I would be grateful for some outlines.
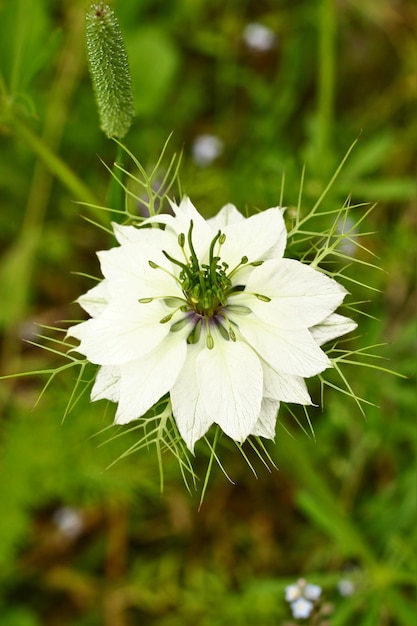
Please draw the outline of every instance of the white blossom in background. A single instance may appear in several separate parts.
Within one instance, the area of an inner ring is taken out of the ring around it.
[[[342,580],[338,581],[337,586],[339,592],[341,596],[347,597],[353,595],[355,592],[355,585],[353,581],[349,579],[340,579]]]
[[[308,583],[303,579],[299,579],[297,583],[287,586],[285,590],[285,599],[290,605],[293,617],[297,619],[305,619],[309,617],[313,609],[315,604],[320,598],[322,591],[321,586],[309,583]]]
[[[284,257],[287,235],[281,207],[273,208],[246,218],[232,205],[227,205],[212,219],[204,220],[187,197],[178,206],[172,203],[173,215],[160,214],[144,220],[140,227],[112,225],[119,246],[98,253],[104,279],[77,300],[92,318],[70,328],[67,334],[80,342],[76,350],[99,368],[91,394],[91,400],[107,399],[118,404],[114,422],[123,425],[142,416],[162,397],[169,393],[173,414],[179,431],[190,451],[214,422],[234,441],[243,442],[250,434],[274,439],[277,413],[281,402],[312,405],[305,380],[332,366],[321,345],[355,329],[357,323],[336,313],[347,292],[339,283],[305,264]]]
[[[314,584],[308,583],[304,586],[303,590],[303,594],[305,598],[311,601],[316,601],[321,595],[322,590],[320,586]]]
[[[84,528],[84,523],[81,514],[74,508],[64,506],[66,507],[61,507],[56,510],[53,515],[53,522],[63,535],[70,539],[74,539],[81,534]]]
[[[338,220],[336,224],[336,232],[340,235],[345,235],[345,233],[351,233],[347,236],[342,237],[338,247],[346,256],[354,257],[357,253],[358,247],[355,241],[355,235],[357,231],[354,228],[355,223],[353,219],[349,216],[345,216]]]
[[[211,134],[203,134],[196,137],[193,142],[191,150],[194,162],[201,167],[205,167],[209,165],[222,154],[224,147],[223,141],[216,136]]]
[[[299,619],[305,619],[309,617],[314,606],[312,602],[302,597],[294,601],[291,605],[291,610],[294,618]]]
[[[294,602],[301,597],[302,593],[302,590],[299,584],[294,584],[287,586],[285,590],[285,600],[290,603]]]
[[[243,38],[247,46],[255,51],[266,52],[274,48],[277,41],[277,36],[271,29],[259,23],[254,22],[247,25],[244,29],[243,34]]]

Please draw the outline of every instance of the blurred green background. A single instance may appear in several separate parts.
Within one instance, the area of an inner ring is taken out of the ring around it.
[[[221,454],[234,485],[215,467],[202,508],[198,511],[199,495],[186,492],[175,458],[165,458],[165,491],[160,495],[158,468],[153,450],[139,452],[106,469],[135,440],[133,432],[100,447],[95,433],[111,423],[111,410],[82,398],[63,424],[61,419],[74,382],[71,373],[60,375],[33,409],[45,376],[7,380],[0,385],[0,626],[183,626],[279,626],[293,622],[284,598],[284,587],[302,576],[322,587],[331,626],[407,626],[415,623],[415,551],[416,492],[415,471],[416,355],[415,302],[417,91],[417,6],[412,0],[170,0],[114,1],[130,60],[137,117],[125,142],[145,167],[152,167],[170,131],[174,133],[167,151],[182,150],[181,184],[199,209],[209,215],[230,201],[241,208],[276,206],[285,170],[284,204],[296,205],[303,166],[307,165],[302,205],[306,210],[320,194],[352,142],[361,137],[328,199],[329,207],[341,206],[349,193],[354,203],[379,202],[360,228],[371,233],[363,242],[378,258],[383,271],[357,270],[357,279],[375,286],[375,292],[350,285],[355,300],[367,301],[354,348],[386,342],[377,352],[406,379],[358,368],[344,370],[356,393],[371,402],[364,420],[354,403],[328,388],[324,408],[313,415],[315,439],[303,432],[283,409],[270,453],[279,470],[270,473],[258,462],[256,479],[236,449]],[[94,217],[75,201],[106,203],[109,175],[99,159],[111,166],[117,151],[100,130],[85,57],[83,0],[0,0],[0,271],[1,375],[60,366],[63,360],[24,341],[36,341],[37,323],[52,325],[81,315],[73,300],[92,284],[78,272],[98,274],[95,251],[112,245],[106,233],[82,219]],[[340,580],[351,580],[354,593],[340,593]],[[195,465],[204,474],[207,459],[202,453]],[[318,402],[321,390],[312,380],[308,386]]]

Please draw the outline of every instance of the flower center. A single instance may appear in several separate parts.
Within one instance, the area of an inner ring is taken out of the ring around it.
[[[191,220],[188,236],[188,243],[190,254],[188,259],[185,250],[185,237],[182,233],[177,240],[188,263],[182,263],[165,254],[173,262],[181,266],[179,278],[184,296],[190,308],[198,315],[210,318],[214,316],[226,305],[228,293],[233,285],[227,273],[228,267],[227,262],[220,263],[220,249],[226,238],[219,230],[210,245],[208,262],[200,264],[194,248],[192,237],[193,224]],[[217,246],[217,254],[214,252]]]
[[[211,324],[215,324],[222,336],[226,339],[236,340],[235,334],[227,314],[228,309],[238,311],[242,314],[249,314],[251,310],[244,306],[230,305],[229,298],[245,290],[245,285],[233,283],[232,278],[241,267],[248,264],[247,257],[243,256],[237,266],[229,271],[229,265],[225,262],[221,262],[220,250],[226,239],[226,235],[219,230],[210,244],[207,263],[200,263],[193,244],[193,221],[191,221],[187,236],[188,254],[186,250],[186,238],[183,232],[178,237],[178,243],[184,260],[182,261],[163,251],[164,256],[181,269],[178,275],[171,274],[181,288],[184,298],[172,297],[161,297],[166,305],[174,311],[163,318],[159,323],[166,323],[171,321],[178,311],[186,314],[172,324],[170,329],[173,333],[184,327],[189,321],[191,316],[195,326],[188,337],[188,343],[198,343],[202,325],[206,328],[206,343],[208,348],[212,348],[214,344],[210,329]],[[148,264],[153,268],[169,272],[152,261]],[[271,301],[268,297],[253,293],[254,296],[266,302]],[[153,298],[142,298],[138,301],[144,303],[153,301]],[[253,266],[261,265],[264,261],[256,261],[249,264]]]

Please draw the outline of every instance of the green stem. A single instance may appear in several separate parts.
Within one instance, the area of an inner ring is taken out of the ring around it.
[[[20,119],[14,118],[12,124],[17,133],[29,146],[33,151],[65,186],[77,200],[90,204],[98,204],[97,198],[76,174],[45,144],[41,138],[37,135]]]
[[[334,110],[335,72],[335,48],[336,14],[334,0],[321,0],[319,12],[319,49],[318,72],[318,103],[317,122],[318,126],[317,131],[317,154],[319,162],[326,161],[326,157],[331,149],[333,124]]]
[[[27,6],[25,12],[25,3],[19,0],[17,10],[16,29],[14,41],[14,48],[12,57],[13,61],[10,80],[10,90],[14,95],[19,89],[19,85],[21,69],[22,54],[27,36],[28,27],[32,18],[32,3]]]
[[[107,206],[111,209],[121,212],[125,210],[125,195],[123,187],[125,183],[125,174],[119,169],[124,167],[125,157],[125,152],[121,144],[117,144],[117,152],[115,164],[113,168],[107,196]],[[116,163],[120,166],[116,168]]]

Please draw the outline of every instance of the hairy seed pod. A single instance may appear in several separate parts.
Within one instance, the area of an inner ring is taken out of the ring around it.
[[[128,131],[134,115],[132,88],[127,56],[119,24],[113,10],[104,3],[92,4],[86,14],[86,42],[89,67],[99,113],[101,128],[108,137],[122,138]]]

